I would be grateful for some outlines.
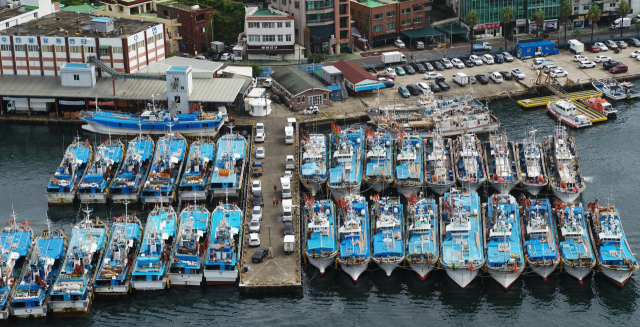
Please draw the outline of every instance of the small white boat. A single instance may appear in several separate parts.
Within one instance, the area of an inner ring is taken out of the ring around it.
[[[574,128],[580,128],[592,126],[592,122],[585,115],[578,113],[575,105],[568,101],[563,100],[553,103],[549,102],[547,106],[548,111],[555,117],[561,120],[561,121]]]

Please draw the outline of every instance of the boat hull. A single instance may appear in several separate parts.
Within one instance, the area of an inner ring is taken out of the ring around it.
[[[11,308],[11,315],[20,318],[42,318],[46,317],[47,313],[47,304],[39,306],[34,307],[30,307],[16,308],[18,309]]]
[[[517,184],[517,182],[504,182],[490,181],[491,186],[502,195],[507,195],[514,189]]]
[[[489,275],[497,282],[506,290],[521,276],[522,268],[519,272],[518,270],[514,271],[501,271],[493,269],[488,269]]]
[[[396,259],[388,260],[391,262],[382,262],[378,259],[373,259],[373,260],[380,268],[384,270],[388,278],[389,277],[390,277],[393,271],[402,263],[402,260],[403,259],[400,258]]]
[[[468,127],[453,129],[446,130],[442,130],[442,136],[456,136],[462,133],[470,133],[472,132],[478,134],[484,133],[488,133],[497,130],[500,126],[500,122],[490,122],[492,123],[482,125],[478,125],[474,127]]]
[[[450,188],[455,184],[454,182],[443,185],[427,183],[427,186],[433,191],[439,194],[440,195],[442,195],[450,190]]]
[[[174,197],[172,196],[153,196],[149,197],[141,197],[142,201],[142,203],[172,203],[174,199]]]
[[[342,270],[350,276],[354,282],[357,282],[362,273],[367,269],[369,263],[369,259],[365,263],[361,264],[354,265],[350,265],[346,263],[340,262],[340,267],[341,265]]]
[[[103,134],[122,135],[140,135],[140,129],[133,129],[113,127],[109,127],[91,122],[90,123],[82,125],[82,128],[87,131],[97,133]],[[198,128],[194,129],[172,129],[173,132],[179,132],[185,136],[198,136],[202,135],[216,137],[220,129],[221,128]],[[168,130],[143,130],[142,134],[165,135]]]
[[[624,270],[618,270],[609,268],[603,265],[600,265],[600,271],[613,283],[617,286],[622,288],[627,282],[630,278],[634,271],[626,269]]]
[[[230,197],[239,197],[241,190],[241,188],[225,188],[225,189],[221,188],[215,188],[211,190],[210,191],[211,198],[223,198],[227,196]]]
[[[546,280],[546,279],[549,275],[555,271],[558,263],[556,262],[552,264],[546,264],[542,265],[538,264],[530,264],[530,267],[531,271],[542,277],[542,278]]]
[[[112,194],[111,197],[112,203],[122,203],[126,202],[133,203],[138,203],[139,201],[139,193],[133,193],[129,194]]]
[[[548,184],[537,184],[523,183],[523,188],[532,195],[536,195]]]
[[[49,205],[68,205],[73,204],[73,200],[75,199],[76,193],[75,191],[71,193],[45,193],[45,195],[47,199]]]
[[[418,275],[421,281],[425,281],[428,277],[432,270],[433,270],[434,266],[433,264],[427,264],[409,263],[409,265],[414,272]]]
[[[575,193],[570,193],[562,192],[554,188],[552,188],[553,194],[563,202],[566,203],[570,203],[574,201],[579,197],[580,193],[581,192]]]
[[[449,277],[457,284],[462,288],[464,288],[470,284],[477,276],[479,272],[479,267],[470,270],[466,268],[462,268],[454,269],[446,266],[446,272]]]
[[[78,301],[49,301],[49,308],[52,312],[54,317],[86,316],[92,304],[91,295],[87,295],[87,299]]]
[[[589,267],[577,267],[579,268],[572,267],[565,265],[565,270],[568,274],[581,281],[591,272],[591,268]]]
[[[486,182],[486,179],[481,179],[481,180],[477,182],[473,182],[463,181],[462,179],[458,179],[458,182],[464,187],[468,187],[471,193],[472,192],[476,192],[480,187],[482,185]]]
[[[167,280],[163,279],[162,280],[148,281],[131,281],[131,285],[134,290],[139,291],[147,291],[162,290],[166,288],[166,281]]]
[[[108,196],[106,193],[78,193],[78,197],[81,202],[81,203],[86,204],[84,203],[91,204],[106,204]]]
[[[168,274],[171,286],[200,286],[203,281],[203,274],[182,274],[170,273]]]
[[[178,192],[179,200],[180,202],[184,201],[188,202],[189,201],[205,201],[207,198],[208,191],[204,190],[202,191],[180,191]]]
[[[413,195],[413,196],[417,195],[422,186],[399,186],[401,187],[397,187],[398,192],[407,198]]]
[[[230,271],[216,270],[204,270],[204,278],[206,285],[237,285],[238,274],[237,270]]]
[[[360,193],[360,183],[356,184],[353,184],[355,185],[348,187],[344,186],[336,187],[329,186],[331,193],[334,197],[339,198],[344,197],[348,195],[356,195]]]
[[[100,295],[125,295],[129,293],[131,288],[130,280],[124,283],[126,284],[120,285],[97,286],[93,287],[94,292],[97,296]]]
[[[319,182],[306,182],[303,180],[302,179],[302,183],[305,188],[311,192],[313,196],[314,196],[319,193],[321,193],[322,187],[326,182],[326,180]]]
[[[560,120],[564,123],[571,127],[576,129],[586,127],[592,126],[591,122],[589,120],[589,124],[579,124],[566,118],[566,116],[562,116],[557,113],[547,105],[548,111],[549,112],[556,118]]]
[[[380,193],[389,186],[390,183],[388,181],[387,183],[383,182],[376,181],[374,182],[366,182],[367,186],[377,193]]]
[[[332,256],[328,257],[313,257],[313,254],[307,253],[306,254],[306,255],[310,263],[314,266],[318,268],[321,275],[324,275],[327,267],[328,267],[335,261],[335,257],[337,253]]]

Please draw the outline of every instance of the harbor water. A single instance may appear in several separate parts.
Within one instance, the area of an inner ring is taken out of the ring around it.
[[[311,265],[303,267],[303,293],[294,295],[270,295],[252,296],[240,294],[236,287],[177,288],[151,293],[138,292],[122,298],[96,298],[86,318],[12,321],[10,325],[39,326],[78,326],[202,325],[220,324],[270,326],[288,324],[322,326],[342,324],[353,325],[389,325],[417,323],[423,324],[493,326],[497,323],[536,326],[542,323],[588,325],[617,324],[640,319],[640,274],[635,273],[623,289],[617,288],[600,273],[592,274],[581,284],[566,274],[553,273],[546,282],[532,273],[526,273],[507,292],[485,273],[465,289],[461,289],[441,271],[436,271],[423,283],[408,269],[396,269],[390,278],[373,263],[355,285],[341,270],[329,269],[322,278]],[[64,151],[76,134],[94,144],[101,142],[96,136],[83,133],[80,127],[48,125],[19,125],[1,124],[0,129],[0,201],[1,224],[6,223],[13,204],[20,224],[28,218],[37,236],[47,225],[47,215],[53,227],[62,226],[69,236],[73,225],[83,219],[79,207],[48,207],[44,194],[46,186],[62,159]],[[587,188],[581,199],[585,205],[597,198],[603,206],[610,200],[619,210],[631,250],[640,253],[640,202],[637,197],[640,192],[640,100],[614,102],[619,111],[617,119],[597,124],[593,127],[571,132],[576,140],[582,173],[587,179]],[[510,99],[490,102],[490,109],[498,117],[510,140],[521,141],[530,127],[537,129],[538,139],[553,132],[556,123],[546,112],[546,108],[523,109]],[[121,207],[93,206],[93,216],[98,215],[106,221],[124,211]],[[131,204],[129,210],[138,212],[144,222],[149,208]],[[484,188],[479,191],[486,201],[487,192]]]

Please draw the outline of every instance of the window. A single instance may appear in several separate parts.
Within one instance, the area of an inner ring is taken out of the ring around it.
[[[277,28],[282,28],[283,27],[283,23],[282,22],[278,22],[277,24]]]
[[[278,35],[278,42],[283,42],[283,35]]]
[[[413,9],[414,12],[421,12],[422,10],[422,6],[415,6]]]
[[[6,27],[10,27],[10,23],[8,21],[6,24]]]
[[[98,50],[100,54],[104,55],[108,55],[110,54],[109,52],[109,48],[107,47],[100,47]]]
[[[386,15],[387,18],[395,17],[396,13],[395,11],[390,11],[392,12],[387,12]]]
[[[88,46],[83,49],[85,49],[85,53],[95,53],[95,48],[92,46]]]
[[[25,46],[23,45],[15,45],[15,51],[19,51],[24,52],[25,50]]]
[[[28,52],[38,52],[39,50],[38,45],[28,45]]]
[[[365,14],[365,19],[368,20],[370,19],[370,15],[369,14]]]
[[[287,42],[291,42],[292,38],[292,35],[286,35],[286,40]]]
[[[74,79],[74,80],[79,81],[80,80],[79,75],[75,74],[73,75]]]
[[[72,53],[81,53],[80,48],[79,46],[70,46],[69,48],[69,52]]]
[[[374,32],[378,32],[382,31],[383,28],[382,25],[376,25],[378,26],[374,26],[373,29]]]
[[[286,22],[285,25],[286,28],[290,28],[291,26],[291,22]]]
[[[360,11],[358,11],[358,17],[362,17],[362,12]]]
[[[300,103],[300,98],[298,95],[297,99],[297,103]]]
[[[314,23],[325,22],[330,21],[334,19],[334,13],[332,12],[327,12],[329,13],[311,14],[307,14],[307,23]]]
[[[0,45],[0,51],[11,51],[11,49],[10,45],[5,44],[1,44],[3,45]]]
[[[318,10],[332,8],[334,7],[334,0],[328,0],[324,1],[308,1],[306,2],[307,10]]]
[[[64,46],[56,46],[55,49],[56,52],[59,53],[65,53],[66,51],[66,47]]]
[[[164,10],[164,12],[163,10],[164,16],[169,16],[169,14],[168,10]]]
[[[112,47],[112,53],[119,53],[119,54],[123,53],[123,51],[122,47]]]
[[[156,36],[156,40],[162,40],[163,38],[163,34],[157,34]]]
[[[411,8],[404,8],[406,9],[402,9],[402,14],[410,14],[411,12]]]
[[[383,14],[381,13],[379,14],[375,14],[374,16],[374,20],[382,19],[383,18]]]
[[[302,101],[304,104],[305,100],[305,96],[302,96]]]
[[[262,37],[262,41],[265,42],[275,42],[275,35],[263,35]]]
[[[129,45],[128,48],[129,52],[135,51],[135,44],[131,44],[133,45]]]
[[[348,36],[348,31],[346,30],[341,30],[340,33],[340,39],[346,39]]]
[[[417,24],[422,22],[422,18],[420,17],[421,18],[416,18],[413,20],[414,24]]]
[[[388,23],[390,24],[386,24],[386,29],[391,29],[395,28],[395,23]]]
[[[286,0],[282,0],[282,4],[285,5],[287,4]]]
[[[579,7],[574,7],[574,11],[578,11],[579,9]]]
[[[326,101],[327,97],[327,93],[324,93],[324,98]]]
[[[591,7],[588,5],[584,5],[583,9],[586,10],[587,10]]]
[[[144,41],[139,41],[137,44],[137,48],[140,49],[140,48],[144,48],[145,44],[144,45]]]
[[[410,19],[408,20],[403,20],[402,22],[402,26],[405,26],[410,25],[411,21]]]
[[[365,30],[368,31],[370,27],[369,25],[365,25]]]
[[[262,24],[262,28],[275,28],[275,23],[271,22],[263,22]]]
[[[153,44],[154,42],[154,37],[152,36],[147,39],[147,44]],[[204,29],[203,27],[203,31],[204,33]]]
[[[295,4],[295,8],[299,8],[299,1],[295,1],[294,6]]]
[[[615,7],[616,5],[616,3],[610,3],[609,6],[611,7]]]
[[[318,96],[310,96],[310,105],[318,105],[322,104],[322,96],[320,95],[316,95]]]
[[[353,17],[354,13],[354,9],[352,7],[350,10],[350,13]]]
[[[260,42],[260,35],[249,35],[248,37],[248,41],[251,42]]]
[[[205,27],[202,27],[201,32],[202,33],[204,34],[205,32]]]
[[[205,19],[205,15],[203,14],[198,14],[200,15],[196,15],[196,22],[204,21]]]
[[[260,28],[260,23],[254,22],[253,23],[251,22],[248,23],[248,28]]]

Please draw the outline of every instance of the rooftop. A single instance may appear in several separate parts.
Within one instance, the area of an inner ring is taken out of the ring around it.
[[[161,75],[165,75],[166,70],[170,68],[181,68],[175,66],[191,66],[193,73],[208,72],[212,73],[210,78],[213,78],[213,74],[222,67],[221,63],[212,61],[195,59],[191,58],[177,57],[173,57],[163,60],[157,61],[150,64],[137,71],[136,74]],[[198,78],[196,75],[194,78]]]
[[[85,13],[89,13],[104,7],[104,5],[94,5],[86,3],[87,4],[79,5],[70,5],[62,7],[61,6],[61,10],[75,12]]]
[[[357,64],[351,61],[341,60],[332,64],[341,71],[346,79],[352,83],[356,84],[362,81],[367,80],[373,80],[377,81],[377,78],[372,75]]]
[[[383,6],[396,3],[399,1],[385,0],[371,0],[359,1],[353,0],[351,1],[371,8],[373,8]]]
[[[312,89],[317,89],[327,91],[331,91],[319,81],[312,77],[310,74],[303,70],[290,67],[286,67],[277,70],[269,76],[290,93],[293,96]]]
[[[33,9],[28,9],[32,7],[27,8],[27,6],[21,6],[21,7],[10,9],[1,9],[0,12],[0,21],[3,21],[23,14],[35,10]]]
[[[88,68],[88,64],[72,63],[67,63],[63,66],[66,68],[72,68],[76,69],[81,68]]]
[[[272,12],[268,10],[263,8],[259,8],[257,11],[252,14],[252,16],[263,16],[278,15]]]

